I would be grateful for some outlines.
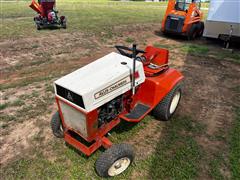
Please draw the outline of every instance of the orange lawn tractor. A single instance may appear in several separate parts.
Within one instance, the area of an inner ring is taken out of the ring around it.
[[[140,122],[143,118],[149,114],[160,120],[169,120],[174,113],[181,99],[183,74],[168,66],[168,50],[147,46],[145,50],[137,49],[136,45],[130,48],[123,46],[116,46],[119,53],[113,52],[59,79],[54,82],[55,94],[58,110],[53,116],[51,122],[52,131],[55,136],[64,139],[66,143],[74,147],[85,155],[89,156],[102,146],[108,150],[102,153],[96,162],[96,170],[99,176],[104,177],[115,176],[125,171],[132,162],[134,158],[134,149],[128,144],[113,144],[108,138],[108,133],[122,121],[127,121],[133,123]]]
[[[202,36],[204,29],[204,24],[202,20],[203,18],[203,14],[200,10],[201,2],[201,0],[169,0],[165,15],[162,21],[162,26],[161,31],[165,34],[177,34],[187,36],[188,39],[191,40]]]

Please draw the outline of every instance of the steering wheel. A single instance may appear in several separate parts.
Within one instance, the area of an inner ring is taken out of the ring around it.
[[[124,46],[116,45],[115,47],[119,52],[120,54],[126,56],[130,58],[135,58],[134,56],[136,56],[140,53],[145,53],[145,51],[143,50],[137,49],[136,47],[135,51],[135,55],[134,54],[134,50],[135,49]],[[129,52],[126,52],[127,51]],[[129,53],[130,52],[132,53]]]

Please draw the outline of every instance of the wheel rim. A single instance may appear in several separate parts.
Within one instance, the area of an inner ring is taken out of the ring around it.
[[[63,131],[63,127],[61,123],[59,128],[62,133]]]
[[[180,98],[181,94],[179,90],[177,93],[176,92],[171,102],[170,109],[170,114],[173,114],[175,111],[178,105]]]
[[[125,157],[123,158],[121,158],[114,162],[113,165],[109,168],[108,172],[109,176],[115,176],[120,174],[127,169],[130,164],[130,162],[131,162],[129,158]]]

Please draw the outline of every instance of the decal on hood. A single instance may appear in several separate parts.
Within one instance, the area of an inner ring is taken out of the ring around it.
[[[104,89],[94,94],[94,98],[97,99],[106,95],[118,89],[127,84],[131,82],[130,77],[131,76],[128,76],[124,78],[111,85]]]

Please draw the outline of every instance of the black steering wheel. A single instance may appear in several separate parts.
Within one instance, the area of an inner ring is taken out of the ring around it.
[[[117,45],[115,47],[119,52],[120,54],[126,56],[130,58],[136,58],[136,56],[140,53],[145,53],[145,51],[143,50],[138,49],[137,50],[136,45],[131,48],[125,46]],[[127,51],[129,52],[126,52]],[[132,53],[129,53],[130,52]]]

